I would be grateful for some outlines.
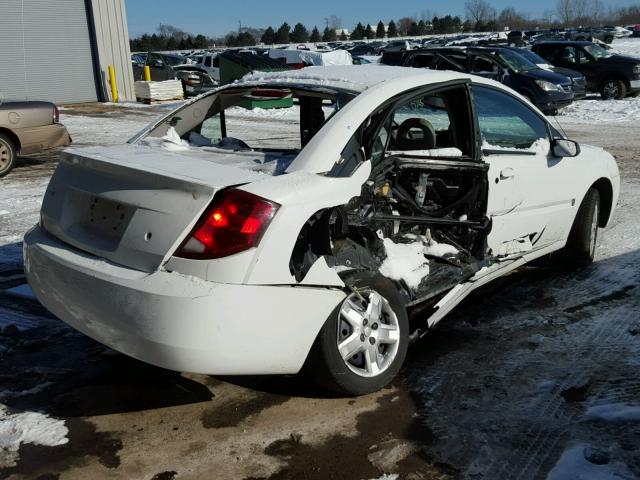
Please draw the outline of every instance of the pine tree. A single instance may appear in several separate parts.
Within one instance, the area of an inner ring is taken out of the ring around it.
[[[333,42],[337,40],[337,36],[335,30],[331,29],[327,26],[324,30],[322,38],[322,41],[327,42]]]
[[[270,25],[263,33],[261,39],[262,44],[270,45],[274,44],[276,40],[276,34],[274,30]]]
[[[397,26],[393,20],[392,19],[389,23],[387,31],[387,36],[390,38],[394,38],[398,36]]]
[[[276,39],[275,43],[282,44],[287,44],[291,41],[289,40],[290,32],[290,26],[286,23],[288,22],[284,22],[278,29],[276,33]]]
[[[365,31],[365,35],[364,35],[367,39],[371,39],[375,38],[376,35],[372,28],[370,24],[367,24],[366,30]]]
[[[310,36],[310,42],[315,43],[320,42],[321,40],[320,32],[319,31],[316,25],[314,27]]]
[[[386,33],[385,28],[385,27],[382,21],[378,21],[380,22],[377,24],[376,34],[376,38],[380,39],[384,38]]]
[[[364,26],[359,22],[351,34],[350,37],[351,40],[362,40],[364,36],[365,32]]]
[[[424,20],[420,20],[417,25],[417,31],[418,31],[417,35],[422,36],[427,34],[428,33],[428,29],[426,24]]]
[[[298,22],[294,27],[294,28],[290,35],[290,41],[293,43],[306,43],[309,39],[309,34],[307,28],[303,24]]]
[[[340,41],[345,41],[349,40],[349,37],[344,30],[341,33],[340,37]]]

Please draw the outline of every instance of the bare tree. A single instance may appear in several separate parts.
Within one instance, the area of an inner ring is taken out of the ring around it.
[[[527,22],[524,16],[516,11],[513,7],[508,7],[503,9],[499,15],[497,20],[500,27],[507,27],[513,30],[519,30],[524,28]]]
[[[476,24],[481,23],[486,23],[496,19],[496,11],[489,3],[484,0],[468,0],[465,4],[465,13],[468,20]]]
[[[575,14],[574,11],[573,0],[558,0],[556,7],[557,14],[559,18],[561,23],[566,26],[569,26],[573,23]]]
[[[339,17],[335,15],[331,15],[328,20],[329,28],[333,30],[337,30],[342,28],[343,26],[343,20]]]

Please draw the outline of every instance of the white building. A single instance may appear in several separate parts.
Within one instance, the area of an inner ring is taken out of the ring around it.
[[[111,100],[111,91],[108,75],[108,65],[114,64],[120,100],[135,100],[130,54],[128,30],[124,0],[0,0],[0,94],[6,98],[53,101],[60,104]]]

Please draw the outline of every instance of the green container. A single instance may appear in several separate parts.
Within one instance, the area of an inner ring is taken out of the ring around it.
[[[247,53],[226,52],[220,55],[219,65],[220,71],[220,83],[224,85],[232,83],[249,73],[257,71],[266,72],[274,72],[291,70],[288,66],[278,61],[265,56]],[[260,108],[268,109],[275,108],[287,108],[293,106],[293,97],[286,97],[284,98],[250,98],[242,101],[239,105],[247,109]]]

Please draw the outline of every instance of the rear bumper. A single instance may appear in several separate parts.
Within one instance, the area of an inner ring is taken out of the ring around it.
[[[21,143],[20,154],[28,154],[37,153],[51,148],[65,146],[71,144],[71,138],[65,126],[61,124],[53,124],[44,126],[19,129],[14,131]]]
[[[272,374],[295,373],[301,368],[320,329],[333,310],[344,297],[344,292],[334,289],[281,286],[232,285],[209,282],[193,277],[162,271],[149,274],[115,265],[79,251],[57,240],[39,227],[34,227],[24,238],[25,269],[28,281],[39,301],[54,314],[74,328],[117,351],[158,366],[174,370],[208,374]]]

